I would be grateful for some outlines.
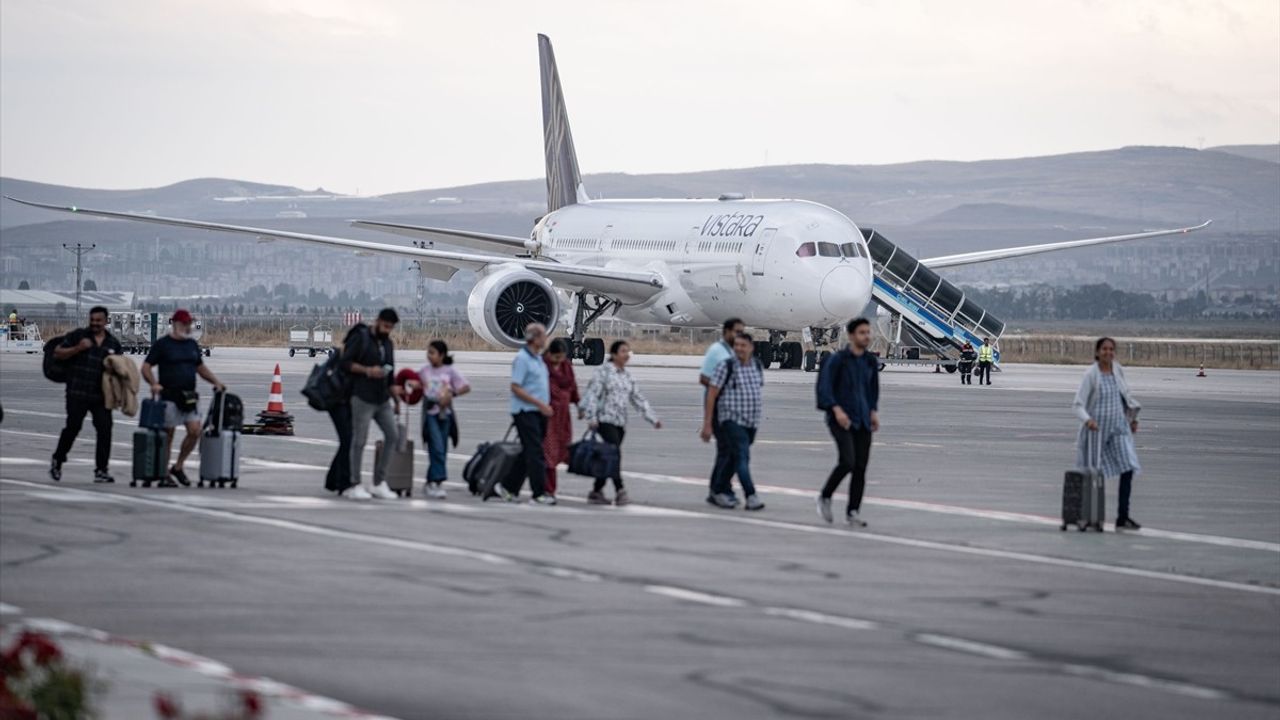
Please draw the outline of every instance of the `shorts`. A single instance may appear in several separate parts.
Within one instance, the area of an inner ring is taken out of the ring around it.
[[[198,409],[187,412],[181,412],[176,403],[169,401],[165,401],[165,407],[164,428],[171,429],[192,422],[201,422],[201,417]]]

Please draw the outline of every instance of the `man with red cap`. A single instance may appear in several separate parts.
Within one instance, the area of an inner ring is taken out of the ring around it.
[[[165,400],[165,426],[168,435],[165,454],[167,463],[177,425],[185,425],[186,432],[176,461],[167,474],[173,479],[161,483],[173,486],[174,481],[188,487],[190,482],[183,469],[184,463],[197,444],[201,433],[201,419],[198,408],[197,375],[212,384],[218,392],[226,388],[202,361],[202,353],[197,342],[190,335],[193,317],[186,309],[177,309],[170,320],[171,332],[154,343],[141,368],[141,375],[151,389],[153,395]],[[152,371],[159,367],[158,378]]]

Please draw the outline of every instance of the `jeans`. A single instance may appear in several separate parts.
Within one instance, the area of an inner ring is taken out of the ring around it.
[[[53,457],[59,464],[66,462],[68,453],[82,428],[86,414],[91,414],[94,428],[96,432],[95,470],[108,471],[111,447],[113,422],[111,411],[105,407],[104,400],[100,398],[93,400],[67,395],[65,404],[67,416],[66,424],[60,435]]]
[[[745,495],[749,497],[756,494],[750,471],[750,448],[755,439],[757,428],[747,427],[731,421],[721,422],[722,432],[728,441],[729,453],[729,471],[723,476],[725,484],[731,486],[732,473],[736,473]]]
[[[398,432],[390,400],[375,405],[353,396],[350,402],[352,421],[352,434],[350,450],[350,463],[351,469],[350,482],[354,485],[362,482],[361,464],[371,422],[376,422],[383,434],[384,447],[389,448],[398,440]],[[373,485],[366,485],[367,491],[385,481],[386,468],[391,452],[382,452],[374,466]]]
[[[340,492],[352,486],[350,453],[352,434],[352,421],[351,408],[349,404],[343,403],[328,411],[338,437],[339,446],[332,460],[326,475],[325,486],[326,490]]]
[[[734,473],[730,450],[730,442],[724,431],[724,423],[713,422],[713,432],[715,439],[716,454],[710,481],[710,495],[723,494],[734,495],[731,480]]]
[[[452,416],[444,413],[438,414],[424,414],[423,423],[423,437],[426,445],[429,462],[426,477],[427,482],[438,483],[447,480],[447,446]]]
[[[847,430],[834,423],[829,423],[829,429],[838,449],[838,461],[824,486],[821,494],[823,498],[831,498],[846,475],[850,476],[848,512],[859,511],[865,488],[865,474],[872,442],[872,432],[866,428],[851,427]]]
[[[625,437],[625,427],[604,423],[599,423],[597,431],[601,440],[610,444],[620,447]],[[618,471],[612,479],[616,490],[623,490],[623,483],[621,476],[621,455],[619,452],[619,462]],[[609,478],[597,477],[594,482],[594,490],[598,492],[603,490]]]
[[[1129,515],[1131,490],[1132,490],[1132,481],[1134,473],[1130,470],[1121,474],[1119,479],[1117,520],[1123,520],[1128,519]]]
[[[545,484],[546,468],[543,444],[546,428],[546,418],[540,413],[535,411],[515,413],[513,419],[521,444],[525,470],[533,497],[539,497],[545,493]],[[518,494],[523,482],[523,478],[515,488],[509,488],[513,494]]]

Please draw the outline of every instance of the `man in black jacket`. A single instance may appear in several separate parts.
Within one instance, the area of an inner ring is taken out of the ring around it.
[[[386,468],[391,452],[382,453],[375,464],[372,483],[363,482],[361,469],[363,453],[371,422],[376,422],[383,433],[384,447],[391,448],[398,438],[394,414],[399,412],[400,386],[393,386],[394,348],[390,335],[398,323],[398,315],[393,308],[383,308],[372,326],[358,326],[350,333],[342,354],[340,367],[352,377],[351,415],[350,476],[351,489],[344,494],[352,499],[363,500],[374,498],[393,499],[398,497],[385,483]]]
[[[112,437],[112,414],[105,404],[102,385],[105,359],[109,354],[122,354],[121,344],[107,331],[108,313],[106,307],[96,306],[90,310],[88,327],[75,330],[67,334],[61,344],[53,351],[55,360],[67,366],[66,399],[67,419],[51,461],[49,476],[55,481],[61,481],[63,465],[75,439],[82,428],[86,414],[91,414],[96,437],[94,483],[110,483],[115,482],[109,472],[109,460]]]
[[[849,346],[831,355],[822,367],[817,386],[818,408],[826,412],[829,430],[837,446],[838,460],[817,500],[817,513],[828,523],[832,522],[832,496],[846,475],[850,476],[849,498],[846,514],[846,524],[856,527],[866,527],[859,513],[865,486],[865,474],[872,442],[872,434],[879,429],[878,402],[879,393],[878,358],[868,350],[871,340],[871,324],[866,318],[857,318],[847,324]]]

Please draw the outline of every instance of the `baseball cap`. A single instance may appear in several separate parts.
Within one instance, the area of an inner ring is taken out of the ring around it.
[[[193,321],[193,317],[189,311],[185,309],[177,309],[171,318],[171,322],[178,322],[186,324],[191,324]]]

